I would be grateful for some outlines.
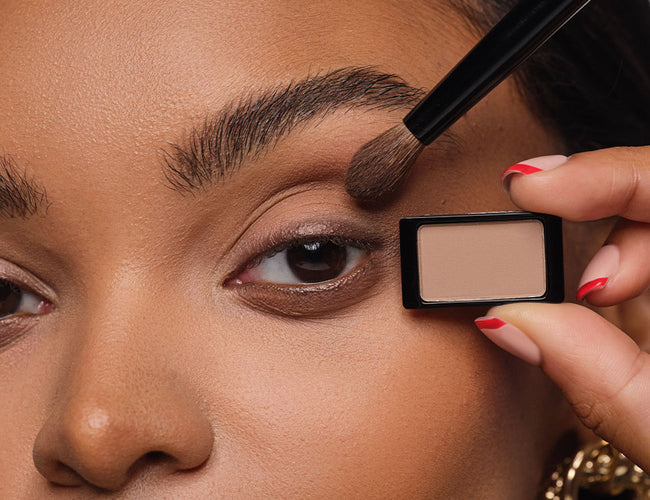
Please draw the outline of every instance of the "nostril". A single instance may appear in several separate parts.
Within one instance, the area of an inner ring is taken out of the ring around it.
[[[174,457],[167,453],[157,450],[156,450],[145,453],[140,457],[129,467],[128,476],[131,477],[138,475],[141,471],[152,468],[156,469],[163,468],[170,466],[177,460]]]
[[[161,451],[151,451],[147,453],[146,453],[143,458],[145,458],[147,462],[153,463],[157,463],[166,459],[167,459],[171,458],[167,454]]]
[[[153,466],[160,465],[171,462],[173,462],[176,460],[171,456],[165,452],[153,450],[147,453],[142,456],[134,465],[136,467],[139,465],[144,465]]]

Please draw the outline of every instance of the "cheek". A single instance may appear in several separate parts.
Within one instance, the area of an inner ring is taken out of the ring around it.
[[[375,300],[374,308],[336,322],[301,322],[299,327],[268,317],[264,328],[260,319],[252,323],[247,342],[229,346],[220,370],[219,403],[214,409],[223,431],[221,450],[224,464],[230,464],[240,481],[252,488],[265,484],[270,491],[291,476],[291,485],[283,484],[281,493],[302,496],[326,493],[330,496],[409,496],[458,491],[467,485],[466,467],[479,471],[487,456],[501,464],[510,447],[502,443],[497,429],[515,427],[513,405],[518,389],[507,383],[512,378],[511,365],[503,364],[471,324],[468,313],[412,314],[402,310],[392,297],[387,301]]]
[[[28,498],[42,497],[43,493],[38,486],[43,479],[34,466],[32,455],[34,441],[52,405],[53,395],[57,394],[57,376],[61,371],[60,349],[62,345],[53,343],[45,348],[38,340],[39,335],[47,335],[41,329],[35,328],[15,345],[0,355],[0,430],[0,498],[10,498],[18,496]]]

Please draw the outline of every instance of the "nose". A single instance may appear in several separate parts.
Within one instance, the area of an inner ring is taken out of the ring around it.
[[[167,475],[200,467],[210,456],[213,444],[212,429],[190,376],[183,373],[183,362],[174,362],[174,349],[179,356],[178,345],[162,349],[153,346],[160,344],[160,337],[121,329],[95,326],[73,350],[70,366],[59,382],[60,392],[49,415],[37,436],[33,450],[34,463],[39,472],[52,483],[71,486],[88,485],[107,490],[117,491],[146,470],[147,478]],[[141,339],[149,337],[149,344]]]

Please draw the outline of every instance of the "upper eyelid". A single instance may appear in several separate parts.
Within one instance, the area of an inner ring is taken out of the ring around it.
[[[380,240],[377,236],[372,234],[357,227],[337,222],[301,222],[294,227],[284,228],[270,237],[274,241],[273,246],[289,242],[312,241],[319,238],[338,238],[348,241],[354,240],[367,242],[370,244],[379,244]],[[346,236],[344,235],[362,231],[365,233],[359,237]]]
[[[306,218],[298,217],[277,223],[271,223],[277,227],[269,231],[268,223],[263,223],[263,234],[261,238],[255,237],[256,242],[248,243],[245,246],[258,253],[265,249],[293,240],[335,236],[346,237],[375,244],[381,243],[383,239],[379,233],[368,228],[368,224],[363,224],[344,214],[331,213],[327,215],[311,215]],[[261,218],[240,235],[239,240],[250,239],[246,237],[246,233],[252,228],[260,224]],[[234,244],[232,248],[238,245]]]
[[[296,238],[289,239],[284,242],[277,243],[274,247],[268,248],[270,249],[259,256],[271,256],[286,250],[294,246],[315,242],[331,242],[340,246],[354,246],[357,248],[368,250],[372,250],[376,249],[378,245],[374,245],[366,241],[333,234],[314,234]]]

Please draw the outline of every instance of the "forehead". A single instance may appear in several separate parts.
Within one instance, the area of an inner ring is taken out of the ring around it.
[[[3,0],[0,10],[0,154],[5,153],[38,179],[49,193],[51,220],[70,221],[69,227],[105,227],[116,232],[114,220],[126,221],[154,206],[180,210],[162,185],[160,150],[210,114],[243,95],[255,94],[266,88],[347,66],[369,66],[401,76],[415,87],[431,87],[474,42],[453,10],[438,1],[358,1],[330,0],[315,2],[287,1],[183,1],[169,0],[118,2],[99,0],[49,2],[45,1]],[[362,130],[348,119],[339,123],[340,135],[358,135],[356,148],[382,129]],[[168,218],[152,209],[150,216],[163,225]],[[226,196],[240,196],[239,185]]]
[[[86,207],[131,206],[143,192],[163,202],[160,151],[169,143],[177,143],[187,131],[229,102],[274,85],[302,80],[305,76],[348,66],[373,66],[382,71],[398,74],[415,87],[431,87],[472,43],[471,36],[457,27],[466,25],[452,18],[456,13],[439,2],[348,1],[183,1],[167,0],[124,2],[97,0],[57,2],[5,0],[0,10],[0,154],[9,154],[20,167],[37,176],[56,203],[65,200]],[[141,188],[124,190],[125,183]]]
[[[93,148],[108,140],[113,146],[137,135],[142,141],[147,134],[160,135],[182,115],[201,115],[206,108],[218,106],[244,91],[252,92],[268,83],[300,78],[309,73],[350,65],[375,65],[399,74],[415,85],[431,86],[432,82],[423,75],[439,75],[461,50],[458,31],[450,34],[444,8],[427,7],[425,24],[417,4],[367,1],[266,2],[186,2],[166,1],[114,2],[94,1],[28,2],[4,1],[0,18],[0,128],[4,147],[27,147],[28,136],[39,136],[41,141],[55,131],[78,142],[93,134]],[[409,59],[404,57],[404,47],[414,46]],[[27,137],[19,137],[18,130],[30,131]]]

